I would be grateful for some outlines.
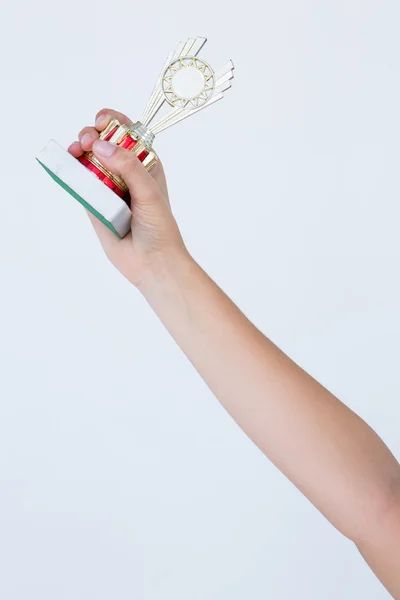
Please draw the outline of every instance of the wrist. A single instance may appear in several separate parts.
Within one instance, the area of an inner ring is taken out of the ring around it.
[[[156,294],[161,292],[168,284],[178,278],[180,273],[184,273],[191,269],[195,262],[183,244],[182,245],[171,247],[166,251],[156,253],[148,260],[142,276],[136,287],[144,297],[148,300]]]

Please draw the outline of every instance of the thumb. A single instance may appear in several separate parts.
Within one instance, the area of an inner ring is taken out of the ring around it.
[[[139,205],[147,204],[154,201],[160,194],[160,190],[155,180],[146,170],[134,152],[127,150],[109,142],[102,140],[96,140],[93,144],[92,150],[95,155],[106,168],[123,179],[128,187],[132,200]]]

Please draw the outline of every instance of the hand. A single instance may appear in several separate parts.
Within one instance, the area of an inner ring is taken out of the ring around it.
[[[132,220],[130,233],[122,240],[118,239],[108,228],[89,212],[88,214],[105,253],[114,266],[130,281],[139,288],[148,275],[153,275],[168,260],[186,251],[180,232],[171,211],[163,168],[159,160],[149,174],[134,153],[99,139],[99,132],[103,130],[112,118],[117,118],[121,124],[131,124],[130,118],[110,109],[103,109],[96,116],[95,127],[86,127],[79,133],[78,140],[67,149],[76,159],[86,151],[93,151],[96,157],[107,169],[123,178],[129,189],[131,200]]]

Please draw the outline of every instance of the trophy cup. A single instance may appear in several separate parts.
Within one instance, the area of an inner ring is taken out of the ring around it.
[[[225,93],[231,86],[234,66],[231,60],[219,71],[214,72],[211,66],[198,56],[207,39],[198,36],[179,43],[178,47],[169,54],[140,121],[126,125],[113,118],[98,137],[135,153],[146,169],[150,170],[156,163],[158,158],[153,146],[155,135],[204,108],[223,98]],[[108,171],[91,152],[85,152],[80,158],[76,159],[60,146],[55,140],[51,140],[37,157],[38,161],[54,180],[100,220],[119,237],[123,238],[130,230],[131,216],[129,191],[123,179]],[[182,75],[188,74],[189,71],[201,81],[195,92],[182,88]],[[150,124],[163,105],[168,106],[169,112],[154,124]]]

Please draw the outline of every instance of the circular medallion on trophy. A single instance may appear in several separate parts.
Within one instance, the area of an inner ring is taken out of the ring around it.
[[[197,108],[202,106],[209,100],[213,93],[215,85],[215,79],[213,70],[206,62],[195,57],[184,57],[173,60],[167,67],[162,76],[162,88],[165,99],[171,106],[179,108]]]

